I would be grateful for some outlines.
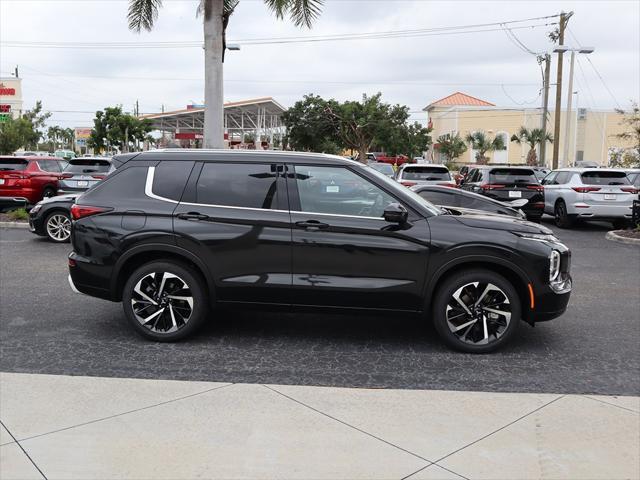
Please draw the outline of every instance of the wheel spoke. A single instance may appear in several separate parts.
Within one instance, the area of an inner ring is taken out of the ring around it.
[[[489,308],[485,307],[482,309],[486,312],[488,312],[500,315],[504,317],[509,321],[511,317],[511,313],[509,312],[504,311],[492,308]]]
[[[472,313],[469,309],[468,307],[460,297],[461,291],[462,293],[463,288],[459,288],[453,295],[454,300],[461,306],[468,315],[472,315]]]

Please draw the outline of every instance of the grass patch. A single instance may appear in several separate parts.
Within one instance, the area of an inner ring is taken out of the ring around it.
[[[22,208],[14,210],[8,212],[7,215],[10,220],[15,221],[24,221],[28,220],[29,215],[25,208]]]

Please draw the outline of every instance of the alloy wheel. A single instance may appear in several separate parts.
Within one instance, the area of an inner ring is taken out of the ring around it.
[[[63,214],[54,214],[48,218],[46,226],[47,233],[53,240],[61,242],[68,240],[70,236],[71,230],[71,222],[70,218]]]
[[[462,342],[473,345],[486,345],[496,341],[506,332],[511,320],[511,305],[505,292],[494,284],[486,282],[471,282],[457,289],[452,295],[446,307],[446,323],[451,332]]]
[[[163,334],[176,332],[185,326],[189,321],[193,313],[194,300],[188,285],[183,279],[176,275],[168,272],[154,272],[146,275],[137,282],[132,293],[131,303],[134,316],[141,325],[153,332]]]

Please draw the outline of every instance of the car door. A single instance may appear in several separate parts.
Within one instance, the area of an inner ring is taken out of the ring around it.
[[[408,223],[401,225],[385,222],[383,212],[387,205],[401,202],[369,175],[353,167],[333,165],[288,165],[287,183],[291,207],[293,279],[292,302],[301,305],[408,310],[420,310],[423,304],[422,293],[426,275],[429,251],[429,232],[426,220],[412,212]]]
[[[58,163],[55,159],[44,159],[36,161],[38,168],[34,170],[32,178],[32,184],[35,183],[40,195],[42,194],[42,190],[47,187],[51,187],[57,189],[58,180],[61,172]]]
[[[214,162],[198,163],[191,175],[188,186],[174,213],[174,228],[178,244],[194,252],[206,263],[215,282],[217,300],[225,302],[288,304],[291,282],[291,229],[285,181],[280,172],[284,165],[274,162]]]
[[[552,214],[555,202],[557,198],[557,187],[556,179],[559,172],[555,171],[548,174],[541,182],[544,188],[545,205],[544,210],[547,213]]]

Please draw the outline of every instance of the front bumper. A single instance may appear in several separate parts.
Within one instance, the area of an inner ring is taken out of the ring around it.
[[[10,209],[17,208],[22,208],[26,207],[29,202],[26,197],[12,196],[0,196],[0,210]]]
[[[548,286],[543,287],[539,292],[534,291],[535,299],[535,305],[533,309],[529,310],[527,319],[530,323],[534,323],[546,321],[554,319],[562,315],[566,310],[570,299],[572,284],[572,278],[568,275],[569,288],[564,290],[563,293],[556,293]]]

